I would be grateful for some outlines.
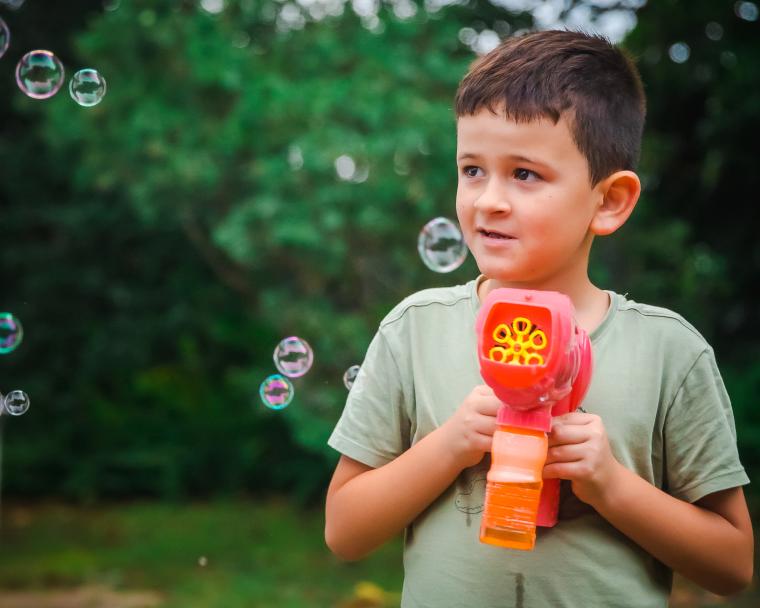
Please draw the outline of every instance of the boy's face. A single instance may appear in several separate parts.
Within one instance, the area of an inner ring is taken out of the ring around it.
[[[603,197],[599,187],[591,188],[588,162],[576,146],[564,116],[555,124],[546,119],[525,123],[517,123],[485,109],[474,115],[459,117],[457,128],[457,164],[458,168],[457,213],[464,237],[482,273],[498,282],[526,287],[564,289],[569,281],[587,277],[586,268],[591,239],[589,225]]]

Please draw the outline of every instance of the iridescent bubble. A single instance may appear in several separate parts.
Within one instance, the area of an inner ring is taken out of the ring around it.
[[[11,415],[17,416],[22,415],[28,411],[30,403],[30,400],[28,396],[24,391],[18,390],[14,390],[5,395],[3,402],[6,411]]]
[[[0,57],[2,57],[8,48],[10,41],[10,32],[8,27],[4,20],[0,16]]]
[[[288,378],[279,374],[274,374],[267,377],[262,383],[259,390],[260,397],[265,406],[274,410],[279,410],[285,408],[290,404],[294,395],[294,389]]]
[[[432,220],[423,227],[418,238],[418,251],[422,260],[429,269],[441,273],[451,272],[461,266],[467,255],[467,248],[458,226],[448,219],[443,217],[439,217]]]
[[[107,85],[105,78],[96,70],[87,68],[80,70],[74,74],[69,83],[69,89],[70,95],[80,106],[87,107],[91,107],[96,105],[101,102],[106,93]]]
[[[684,63],[689,59],[690,55],[690,49],[689,45],[684,42],[677,42],[670,46],[669,51],[669,56],[672,61],[676,63]]]
[[[313,353],[311,348],[305,340],[295,336],[291,336],[282,340],[275,349],[273,357],[276,368],[280,373],[293,378],[300,377],[306,374],[312,366],[313,360]]]
[[[347,369],[343,376],[343,380],[344,384],[349,391],[351,389],[358,374],[360,369],[360,365],[353,365]]]
[[[8,7],[9,9],[14,10],[18,10],[25,2],[25,0],[1,0],[0,4],[1,3]]]
[[[736,15],[740,18],[747,21],[756,21],[760,15],[760,10],[755,2],[747,1],[741,1],[735,3],[734,7]]]
[[[705,27],[705,33],[708,38],[713,41],[718,41],[723,38],[724,31],[723,27],[717,22],[712,21],[707,23]]]
[[[16,81],[20,89],[28,96],[35,99],[48,99],[57,93],[64,81],[64,68],[61,62],[52,52],[44,50],[34,50],[24,55],[16,66]]]
[[[23,329],[19,320],[11,313],[0,313],[0,354],[7,354],[15,350],[21,342],[23,337]]]

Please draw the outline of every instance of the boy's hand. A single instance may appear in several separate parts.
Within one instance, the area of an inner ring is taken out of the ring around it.
[[[492,437],[496,428],[496,414],[502,403],[495,395],[492,389],[486,385],[480,385],[475,387],[452,416],[438,429],[447,436],[445,441],[456,463],[463,469],[478,464],[482,459],[485,452],[490,451],[492,442]]]
[[[581,500],[593,506],[604,497],[615,477],[616,468],[620,466],[611,451],[605,429],[600,416],[588,413],[572,412],[553,419],[551,432],[548,437],[549,448],[543,474],[544,478],[558,478],[571,480],[574,494]]]

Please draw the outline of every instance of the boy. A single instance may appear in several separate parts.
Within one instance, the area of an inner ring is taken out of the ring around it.
[[[737,455],[733,415],[711,348],[689,323],[669,310],[640,304],[592,285],[586,272],[593,237],[612,233],[626,222],[639,197],[640,185],[635,169],[646,106],[639,76],[630,59],[604,39],[575,32],[548,31],[510,39],[475,63],[461,83],[456,96],[458,185],[456,207],[464,237],[482,275],[464,286],[422,291],[404,300],[382,321],[329,444],[342,453],[327,495],[325,536],[328,546],[343,559],[359,559],[405,528],[403,608],[422,607],[667,606],[673,569],[718,595],[735,593],[750,583],[753,569],[753,534],[742,488],[748,481]],[[499,286],[560,291],[572,298],[578,322],[590,335],[596,367],[583,410],[553,419],[544,477],[566,479],[558,525],[539,530],[535,550],[526,553],[479,543],[478,535],[491,439],[500,402],[481,379],[476,358],[475,315],[485,295]]]

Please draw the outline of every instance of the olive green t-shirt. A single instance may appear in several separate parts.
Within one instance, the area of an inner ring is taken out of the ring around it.
[[[568,482],[563,482],[559,522],[554,528],[539,528],[533,551],[516,551],[479,543],[479,533],[486,474],[490,464],[488,456],[478,465],[467,469],[407,528],[405,536],[402,608],[663,607],[667,606],[673,573],[573,495]],[[583,408],[602,417],[615,458],[639,476],[681,500],[693,502],[713,492],[749,483],[738,456],[732,410],[710,346],[685,319],[666,309],[640,304],[610,291],[611,305],[601,325],[590,335],[594,357],[594,374]],[[476,356],[475,316],[480,305],[474,280],[465,285],[420,291],[397,305],[381,323],[352,388],[342,416],[328,442],[336,450],[371,467],[384,466],[447,420],[476,385],[483,384]]]

